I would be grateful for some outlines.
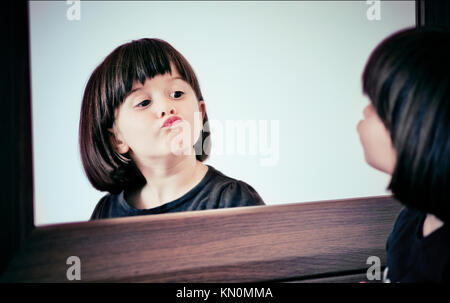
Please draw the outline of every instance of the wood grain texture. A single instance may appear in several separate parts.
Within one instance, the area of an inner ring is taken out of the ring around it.
[[[3,276],[3,281],[37,281],[66,282],[67,261],[68,256],[78,256],[81,260],[81,281],[86,282],[94,281],[111,282],[236,282],[293,280],[300,277],[347,271],[367,269],[366,261],[369,256],[379,256],[384,264],[385,260],[385,241],[402,206],[390,197],[367,198],[309,203],[300,203],[270,206],[260,206],[111,219],[40,227],[36,228],[27,244],[15,257]]]
[[[381,283],[381,281],[368,281],[366,275],[365,271],[364,273],[354,274],[339,274],[335,276],[326,277],[320,278],[303,279],[299,280],[289,281],[286,283]]]

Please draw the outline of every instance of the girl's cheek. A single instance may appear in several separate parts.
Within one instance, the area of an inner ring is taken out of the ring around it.
[[[372,167],[381,171],[388,173],[392,173],[392,167],[393,151],[390,139],[389,132],[385,129],[383,124],[375,120],[363,122],[358,125],[361,143],[363,147],[366,162]]]

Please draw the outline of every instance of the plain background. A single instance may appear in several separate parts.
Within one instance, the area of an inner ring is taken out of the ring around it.
[[[80,20],[67,20],[67,10],[74,5],[63,1],[29,1],[30,18],[35,224],[39,225],[88,220],[98,200],[107,193],[94,190],[83,171],[78,148],[78,127],[82,95],[88,79],[95,67],[120,44],[145,37],[165,39],[184,55],[193,67],[199,79],[209,118],[223,125],[229,120],[267,121],[268,143],[278,143],[279,159],[273,166],[262,166],[260,160],[265,158],[258,149],[256,155],[214,154],[205,162],[231,177],[245,181],[256,189],[268,205],[286,203],[318,201],[390,194],[386,190],[390,177],[368,167],[355,129],[369,100],[362,95],[361,76],[365,64],[373,48],[390,34],[407,27],[415,26],[415,1],[381,1],[381,20],[367,20],[367,10],[373,5],[363,1],[329,1],[243,2],[239,1],[121,2],[81,2]],[[271,120],[279,121],[279,137],[270,136]],[[216,144],[213,129],[212,144]]]

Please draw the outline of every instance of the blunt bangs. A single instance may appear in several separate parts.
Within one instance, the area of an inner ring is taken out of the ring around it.
[[[118,47],[103,64],[105,68],[102,72],[104,76],[103,83],[107,95],[102,100],[106,108],[108,103],[114,110],[118,108],[132,88],[133,84],[138,80],[143,86],[147,78],[153,78],[158,75],[163,75],[167,73],[172,73],[171,68],[171,63],[173,63],[183,80],[190,84],[196,94],[198,101],[203,100],[198,81],[193,70],[185,58],[169,44],[163,40],[143,38],[145,39],[136,40]]]

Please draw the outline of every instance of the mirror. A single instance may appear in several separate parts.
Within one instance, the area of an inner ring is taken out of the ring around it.
[[[88,220],[100,198],[107,194],[93,189],[84,174],[78,149],[78,127],[82,95],[87,81],[95,67],[119,45],[142,37],[159,38],[168,42],[184,55],[193,67],[200,82],[210,122],[212,149],[209,159],[205,162],[228,176],[248,183],[259,193],[267,205],[385,195],[389,177],[369,167],[365,162],[356,129],[356,125],[368,100],[362,95],[361,74],[370,53],[379,42],[393,32],[415,25],[415,1],[365,1],[233,2],[160,2],[30,1],[29,6],[31,61],[35,226]]]

